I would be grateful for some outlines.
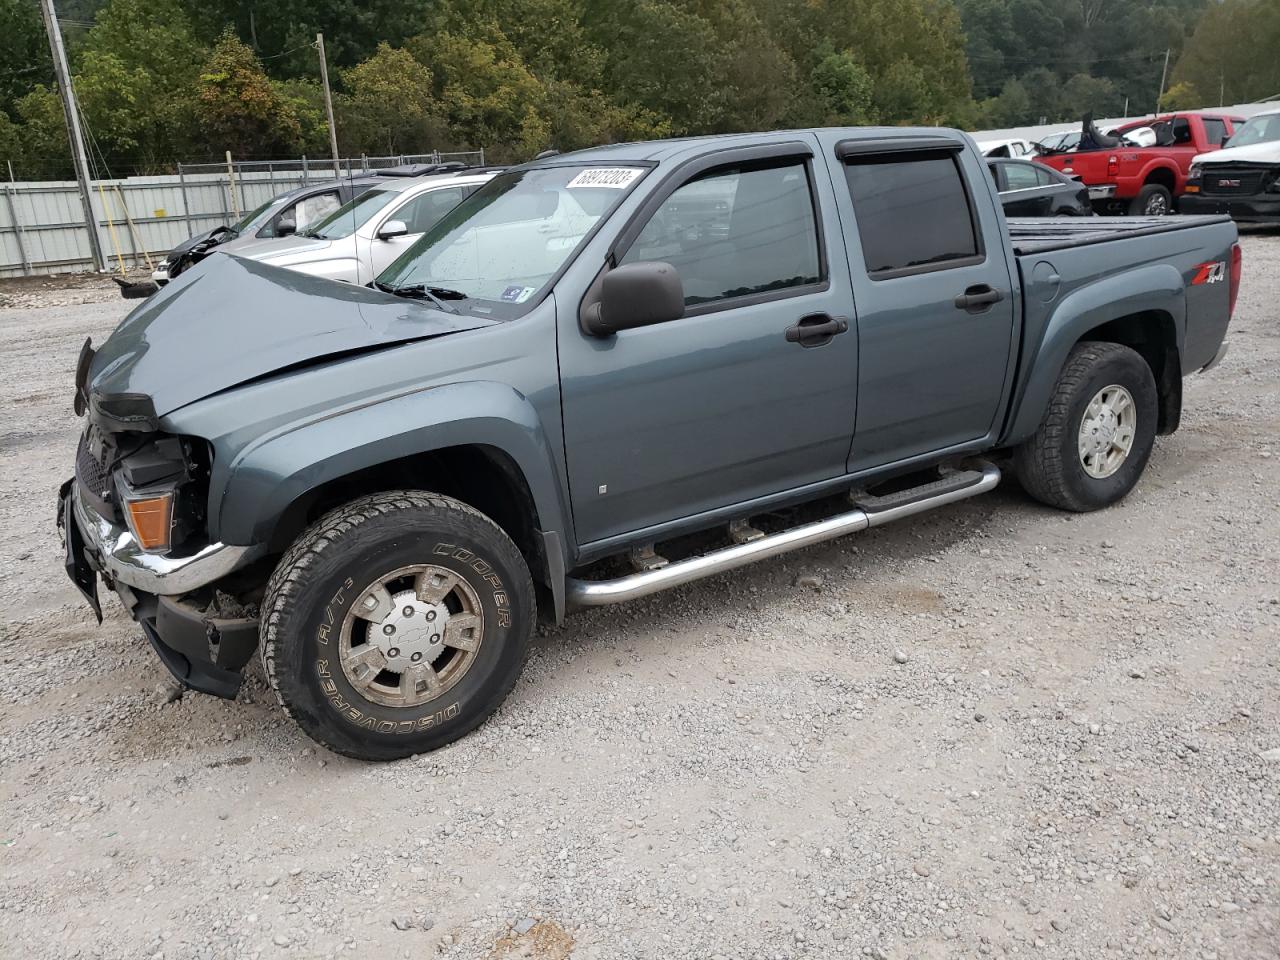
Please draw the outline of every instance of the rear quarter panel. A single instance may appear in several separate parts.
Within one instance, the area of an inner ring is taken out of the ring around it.
[[[1231,222],[1210,221],[1172,232],[1126,237],[1016,257],[1024,292],[1024,339],[1009,421],[1001,445],[1017,444],[1031,435],[1040,424],[1050,396],[1072,347],[1100,325],[1134,314],[1150,314],[1154,323],[1171,325],[1183,375],[1199,369],[1212,360],[1224,338],[1229,320],[1229,280],[1194,283],[1204,264],[1222,263],[1228,275],[1236,228]]]

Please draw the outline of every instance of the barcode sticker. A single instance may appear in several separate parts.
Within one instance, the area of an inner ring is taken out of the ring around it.
[[[566,184],[566,188],[602,188],[625,189],[644,172],[639,168],[590,168],[580,172],[570,181]]]

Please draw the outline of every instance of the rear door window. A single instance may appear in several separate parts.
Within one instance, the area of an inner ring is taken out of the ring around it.
[[[449,187],[436,189],[423,193],[412,199],[391,214],[390,219],[401,220],[407,224],[409,234],[425,233],[435,225],[465,197],[462,187]]]
[[[1028,163],[1008,163],[1004,165],[1007,184],[1006,189],[1010,191],[1035,188],[1040,186],[1041,182],[1034,167]]]
[[[971,204],[955,151],[939,150],[850,157],[845,164],[845,174],[855,213],[867,271],[872,279],[886,279],[907,273],[929,271],[980,262],[981,257]]]
[[[1203,117],[1202,121],[1204,125],[1205,134],[1207,142],[1212,145],[1221,145],[1228,135],[1225,122],[1221,119],[1217,118]]]

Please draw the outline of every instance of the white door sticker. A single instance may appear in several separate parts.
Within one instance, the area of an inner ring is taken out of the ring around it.
[[[624,189],[642,174],[643,170],[636,168],[590,168],[582,171],[566,184],[566,188],[607,188]]]

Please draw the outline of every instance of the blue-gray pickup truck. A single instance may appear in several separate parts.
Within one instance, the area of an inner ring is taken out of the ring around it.
[[[558,623],[573,608],[621,602],[989,491],[1012,469],[1029,495],[1061,510],[1090,511],[1119,502],[1140,479],[1156,438],[1179,427],[1183,378],[1219,361],[1241,273],[1235,226],[1225,217],[1008,221],[973,141],[954,130],[861,128],[779,132],[617,145],[544,158],[493,177],[365,288],[215,254],[136,309],[98,349],[84,345],[73,397],[86,422],[73,476],[60,491],[67,573],[100,617],[98,582],[114,591],[167,667],[189,688],[233,698],[255,648],[283,707],[312,738],[347,756],[386,760],[434,749],[466,734],[494,711],[517,683],[537,616]]]

